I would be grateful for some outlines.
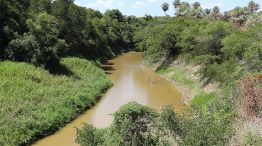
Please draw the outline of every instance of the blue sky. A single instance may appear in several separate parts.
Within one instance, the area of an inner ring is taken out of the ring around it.
[[[75,4],[89,8],[93,9],[98,10],[103,13],[105,10],[110,9],[119,9],[123,14],[127,15],[144,16],[145,14],[149,14],[153,16],[160,16],[164,15],[164,13],[161,8],[161,4],[164,2],[168,2],[170,5],[169,11],[167,13],[171,16],[175,15],[174,14],[174,9],[172,3],[175,0],[75,0]],[[192,3],[196,1],[200,2],[203,8],[211,8],[217,5],[218,6],[220,7],[221,11],[224,11],[232,9],[237,6],[246,6],[247,4],[250,0],[183,0],[181,1],[186,1],[190,3]],[[262,7],[262,0],[253,0],[256,2]]]

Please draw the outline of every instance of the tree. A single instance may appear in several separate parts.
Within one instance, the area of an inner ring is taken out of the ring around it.
[[[247,28],[251,28],[256,26],[257,25],[262,24],[262,13],[256,13],[258,14],[254,14],[248,17],[245,23],[245,27]]]
[[[110,19],[114,19],[118,21],[119,22],[124,22],[124,17],[122,13],[117,9],[112,9],[114,10],[108,10],[104,13],[104,17]]]
[[[175,9],[177,9],[181,4],[180,0],[175,0],[173,3]]]
[[[176,10],[176,15],[179,16],[189,16],[191,13],[191,8],[189,3],[187,2],[184,2],[180,3]]]
[[[95,11],[90,11],[83,7],[80,7],[74,4],[72,0],[57,0],[52,3],[52,14],[56,17],[57,17],[59,21],[58,21],[61,27],[61,33],[60,37],[65,40],[69,47],[68,53],[72,55],[81,55],[85,54],[86,55],[88,54],[90,50],[94,49],[93,47],[94,40],[95,32],[93,32],[92,19],[97,17],[100,18],[103,16],[101,14]]]
[[[162,8],[165,13],[165,15],[167,15],[166,12],[169,8],[169,4],[166,2],[165,2],[162,4]]]
[[[147,14],[144,14],[146,15],[142,18],[147,21],[153,20],[153,17],[151,15]]]
[[[220,12],[220,8],[217,6],[215,6],[212,10],[211,17],[212,15],[212,19],[217,20],[223,20],[224,18],[224,17]]]
[[[193,2],[193,9],[197,9],[201,6],[199,2],[195,2],[194,4]]]
[[[202,18],[203,16],[203,11],[201,7],[201,4],[199,2],[195,2],[193,5],[192,15],[191,13],[191,15],[196,18]]]
[[[216,6],[212,9],[212,13],[217,14],[221,11],[220,10],[218,6]]]
[[[250,13],[251,14],[252,14],[258,10],[259,10],[260,7],[259,4],[256,3],[252,0],[248,3],[248,9]]]
[[[246,20],[248,16],[248,11],[246,7],[236,7],[236,8],[228,12],[228,14],[229,20],[239,26],[243,26],[245,21],[246,21]]]
[[[205,15],[209,15],[211,13],[211,9],[206,8],[204,11],[205,13]]]
[[[44,11],[50,14],[51,12],[51,2],[53,1],[49,0],[30,0],[30,4],[29,11],[33,14]]]
[[[66,45],[64,40],[58,39],[58,36],[60,32],[59,25],[55,17],[50,15],[45,12],[38,14],[31,19],[27,20],[27,23],[30,30],[30,32],[18,37],[17,39],[11,41],[6,51],[8,58],[12,60],[29,62],[34,64],[39,65],[46,67],[47,67],[52,64],[58,63],[59,62],[59,58],[63,55],[64,50],[66,49]]]
[[[113,48],[115,52],[122,52],[120,51],[124,49],[122,48],[126,48],[130,47],[130,46],[133,41],[133,37],[132,37],[134,29],[133,31],[133,29],[128,22],[127,19],[119,10],[115,9],[116,10],[107,10],[104,15],[103,18],[106,21],[107,31],[109,46]]]
[[[70,6],[73,5],[73,1],[71,0],[54,0],[52,4],[52,15],[56,17],[58,20],[59,24],[61,27],[61,38],[64,39],[69,46],[69,48],[74,48],[75,40],[71,41],[71,39],[74,39],[72,35],[75,35],[72,33],[74,33],[73,29],[77,28],[79,26],[74,26],[72,23],[73,19],[74,20],[78,18],[74,18],[70,17],[70,15],[71,11],[69,11]],[[75,9],[73,8],[70,9],[73,10]],[[81,25],[83,24],[77,23]],[[72,12],[73,14],[75,13],[73,12]]]
[[[3,59],[4,57],[4,51],[10,41],[18,37],[18,35],[20,35],[27,31],[26,23],[27,15],[27,10],[29,6],[29,0],[20,1],[14,0],[10,0],[8,1],[4,0],[0,0],[0,11],[1,9],[0,18],[0,59]]]

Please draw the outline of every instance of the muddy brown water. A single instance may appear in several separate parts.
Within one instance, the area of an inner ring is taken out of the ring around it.
[[[83,123],[90,123],[97,127],[101,128],[109,126],[113,119],[112,115],[118,108],[127,103],[131,101],[135,101],[141,104],[149,106],[156,109],[160,109],[162,105],[171,104],[178,110],[184,107],[184,102],[185,100],[182,95],[171,82],[163,78],[158,75],[152,70],[143,65],[142,53],[133,52],[129,52],[131,53],[126,53],[112,60],[109,60],[103,67],[108,75],[112,79],[114,86],[108,90],[98,103],[92,108],[86,111],[73,121],[65,126],[55,133],[42,139],[38,141],[31,146],[80,146],[75,143],[76,133],[76,127],[80,129],[83,125]]]

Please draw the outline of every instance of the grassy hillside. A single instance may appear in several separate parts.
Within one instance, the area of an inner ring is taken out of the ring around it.
[[[61,66],[58,70],[63,69],[64,74],[60,75],[51,74],[47,71],[41,68],[38,68],[25,63],[16,63],[8,61],[4,62],[0,62],[0,123],[0,145],[19,145],[30,142],[33,139],[39,136],[55,130],[78,115],[83,110],[90,107],[95,104],[99,96],[101,96],[104,91],[111,86],[111,81],[106,76],[104,72],[89,61],[77,58],[65,58],[61,60]]]

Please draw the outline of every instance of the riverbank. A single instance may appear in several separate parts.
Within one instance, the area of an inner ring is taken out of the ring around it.
[[[212,82],[208,82],[204,80],[201,80],[201,77],[199,73],[200,67],[199,65],[190,64],[186,64],[181,58],[177,58],[172,61],[171,60],[169,64],[160,66],[156,69],[155,70],[158,74],[167,79],[171,81],[187,100],[185,101],[187,105],[191,105],[190,104],[194,97],[200,94],[206,93],[208,94],[216,91],[219,90],[219,84],[217,83]]]
[[[221,94],[221,90],[224,91],[226,90],[222,87],[219,87],[219,83],[210,82],[206,82],[202,80],[199,74],[200,67],[199,65],[187,64],[181,59],[176,59],[167,65],[158,67],[155,71],[163,77],[171,81],[183,95],[186,99],[190,99],[185,103],[188,105],[200,105],[198,106],[205,109],[208,102],[212,100],[212,98],[216,98],[216,93]],[[252,118],[250,119],[242,116],[243,108],[241,105],[237,105],[242,109],[237,109],[237,113],[231,112],[234,114],[241,114],[238,116],[233,116],[236,118],[232,118],[233,123],[231,128],[234,128],[235,132],[229,142],[231,146],[240,145],[262,145],[261,132],[261,118]],[[236,93],[232,96],[237,96]],[[229,94],[227,92],[224,96]],[[234,98],[240,98],[239,96]],[[241,104],[237,102],[239,101],[235,101],[239,104]],[[242,95],[237,95],[240,96]]]
[[[41,68],[24,63],[17,63],[8,61],[0,63],[0,105],[1,109],[0,116],[0,145],[22,145],[27,144],[38,138],[58,130],[60,127],[74,119],[84,110],[93,106],[101,96],[112,84],[110,80],[102,70],[89,61],[77,58],[63,58],[59,67],[56,71],[51,73]]]

